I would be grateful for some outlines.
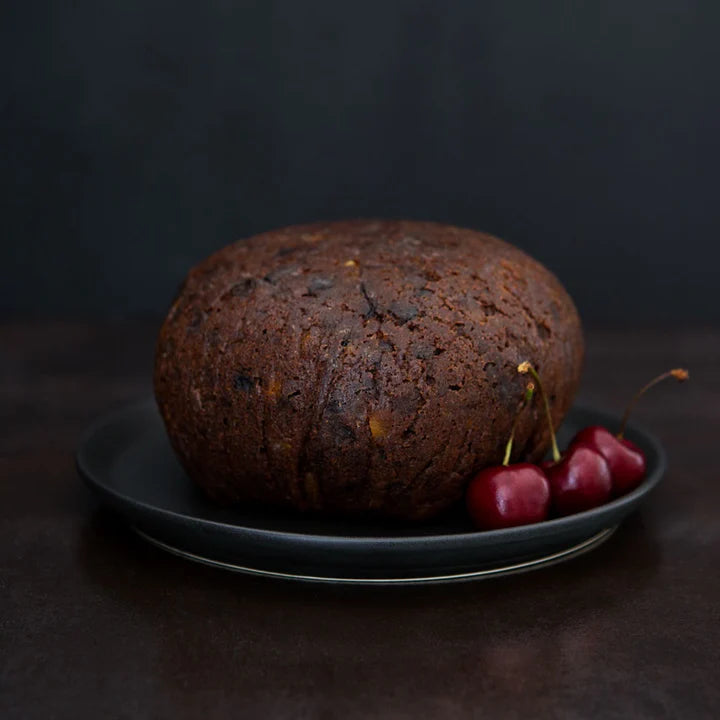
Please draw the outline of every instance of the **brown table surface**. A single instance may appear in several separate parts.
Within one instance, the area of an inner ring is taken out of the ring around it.
[[[652,429],[666,445],[671,468],[665,482],[604,547],[566,564],[522,576],[458,585],[400,588],[363,588],[303,585],[235,575],[184,562],[145,544],[97,504],[75,474],[73,453],[83,428],[100,413],[149,393],[154,322],[118,322],[103,326],[79,323],[5,324],[0,333],[0,718],[213,718],[217,717],[346,718],[372,717],[605,718],[720,718],[720,362],[720,332],[707,330],[591,332],[581,400],[616,409],[650,374],[687,363],[693,378],[685,387],[666,386],[645,400],[635,419]]]

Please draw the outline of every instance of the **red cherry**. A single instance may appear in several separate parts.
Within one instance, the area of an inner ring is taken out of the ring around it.
[[[634,405],[649,389],[666,379],[673,378],[681,382],[687,380],[689,376],[687,369],[676,368],[658,376],[645,385],[632,399],[624,413],[618,435],[614,436],[604,428],[595,426],[584,429],[575,437],[568,452],[562,458],[557,447],[549,404],[537,372],[528,360],[518,364],[517,370],[522,374],[531,374],[537,384],[543,399],[551,437],[553,460],[540,463],[550,483],[554,509],[562,515],[589,509],[607,501],[612,491],[619,495],[629,492],[640,484],[646,469],[646,460],[641,449],[623,437],[626,424]]]
[[[638,400],[650,389],[666,379],[673,378],[681,382],[686,381],[689,377],[688,370],[681,368],[675,368],[654,378],[636,393],[625,410],[621,423],[619,432],[616,436],[601,426],[592,426],[581,430],[572,441],[571,447],[586,447],[599,453],[606,461],[611,471],[614,494],[619,495],[628,493],[640,484],[646,473],[646,459],[642,450],[630,441],[624,439],[624,431],[631,412]]]
[[[521,412],[532,399],[534,391],[534,383],[528,383],[520,407],[513,423],[506,447],[502,466],[487,468],[474,477],[467,488],[466,501],[467,509],[476,526],[482,529],[498,529],[538,522],[547,518],[550,502],[550,487],[545,474],[535,465],[528,463],[509,464],[513,446],[515,432]]]
[[[544,473],[535,465],[527,463],[487,468],[480,472],[471,482],[468,488],[466,499],[468,512],[476,525],[483,529],[497,529],[539,522],[547,518],[550,502],[550,486]]]
[[[615,495],[623,495],[636,488],[643,480],[646,470],[646,459],[642,450],[629,440],[617,437],[605,428],[600,426],[590,426],[580,431],[572,440],[571,447],[580,446],[588,447],[603,456],[609,466],[612,477],[613,491]]]
[[[596,451],[584,446],[577,446],[570,448],[562,458],[546,470],[551,492],[553,509],[560,515],[567,515],[591,509],[609,501],[612,489],[612,481],[610,469],[604,458]]]

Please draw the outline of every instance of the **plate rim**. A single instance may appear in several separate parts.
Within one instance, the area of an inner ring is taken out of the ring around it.
[[[95,478],[88,456],[92,442],[107,427],[125,419],[129,415],[157,408],[154,398],[150,397],[126,404],[100,416],[84,432],[75,455],[75,461],[78,472],[86,484],[101,495],[111,496],[124,507],[141,507],[147,512],[187,525],[202,525],[239,536],[267,539],[299,545],[327,547],[331,545],[360,548],[371,544],[400,547],[405,549],[420,548],[428,544],[450,548],[475,542],[508,544],[526,542],[528,537],[541,538],[546,535],[553,535],[591,518],[598,522],[605,516],[613,515],[615,511],[633,505],[636,500],[651,492],[660,482],[667,468],[666,454],[662,445],[654,434],[635,424],[628,424],[628,433],[642,436],[653,449],[657,457],[657,469],[634,490],[601,506],[584,512],[531,524],[495,530],[479,530],[466,532],[417,535],[371,536],[306,533],[289,530],[276,530],[229,523],[191,515],[150,504],[122,493]],[[573,405],[569,411],[588,412],[606,419],[617,420],[615,415],[605,410],[579,403]]]
[[[617,524],[603,529],[575,544],[549,554],[526,560],[468,571],[443,575],[428,575],[397,577],[335,577],[328,575],[311,575],[300,573],[290,573],[241,565],[228,561],[219,560],[183,549],[159,539],[133,525],[132,530],[146,542],[176,557],[209,567],[247,575],[286,581],[293,581],[320,584],[383,586],[401,586],[452,583],[505,577],[546,568],[581,556],[597,548],[613,537],[619,526]]]

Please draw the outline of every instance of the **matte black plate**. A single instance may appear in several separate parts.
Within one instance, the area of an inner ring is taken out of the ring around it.
[[[175,458],[153,400],[107,415],[90,428],[76,456],[80,474],[107,504],[119,511],[145,537],[169,551],[197,561],[244,572],[308,580],[340,582],[397,583],[467,579],[532,569],[567,559],[596,547],[622,519],[632,512],[661,479],[666,467],[663,449],[653,437],[636,426],[629,429],[626,436],[645,450],[649,468],[646,480],[635,491],[594,510],[533,525],[494,531],[475,532],[461,507],[427,523],[409,524],[315,517],[249,506],[221,507],[212,504],[190,481]],[[594,423],[616,428],[617,418],[596,410],[578,407],[572,409],[558,436],[562,446],[580,428]]]

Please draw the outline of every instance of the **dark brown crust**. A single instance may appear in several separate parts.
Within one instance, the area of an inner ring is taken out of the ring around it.
[[[369,512],[407,518],[425,518],[442,511],[461,497],[467,480],[483,467],[499,461],[527,378],[516,374],[517,363],[528,359],[539,369],[550,397],[556,425],[569,408],[579,382],[583,353],[581,325],[572,301],[555,277],[538,263],[506,242],[474,231],[431,223],[396,221],[351,221],[291,227],[266,233],[221,249],[190,272],[161,329],[156,355],[155,384],[157,400],[174,447],[191,477],[213,497],[226,501],[254,501],[336,513]],[[540,458],[549,443],[539,402],[523,415],[517,430],[516,457]]]

